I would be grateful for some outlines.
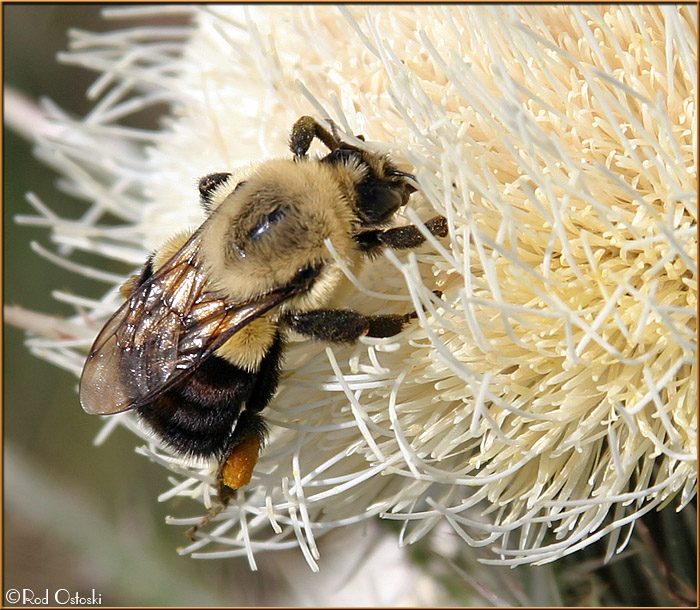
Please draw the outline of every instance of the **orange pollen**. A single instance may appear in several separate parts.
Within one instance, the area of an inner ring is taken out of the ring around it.
[[[249,484],[254,469],[257,462],[260,446],[260,439],[256,437],[250,437],[234,447],[232,452],[221,469],[221,482],[228,487],[233,490]]]

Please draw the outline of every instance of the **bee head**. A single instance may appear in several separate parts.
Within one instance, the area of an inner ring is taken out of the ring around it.
[[[392,164],[387,156],[356,148],[347,144],[343,144],[329,153],[321,162],[335,166],[337,174],[341,180],[345,179],[346,185],[353,194],[355,211],[362,227],[373,227],[386,225],[399,208],[407,204],[410,195],[416,190],[408,181],[414,176],[400,171]]]

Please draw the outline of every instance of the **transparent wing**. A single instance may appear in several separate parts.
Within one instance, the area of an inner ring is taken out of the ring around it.
[[[254,301],[239,303],[226,302],[219,294],[206,290],[206,279],[199,253],[199,239],[196,233],[163,267],[136,289],[98,334],[86,361],[80,380],[80,400],[85,411],[95,414],[111,414],[133,408],[147,402],[190,374],[234,333],[298,291],[298,286],[292,286],[273,291]]]

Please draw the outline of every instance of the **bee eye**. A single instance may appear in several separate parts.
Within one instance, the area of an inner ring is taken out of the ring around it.
[[[267,234],[271,228],[279,222],[286,214],[286,210],[282,208],[277,208],[265,217],[248,233],[248,237],[252,240],[258,240]]]
[[[362,214],[364,222],[368,224],[378,224],[384,222],[402,206],[406,204],[410,193],[404,184],[397,184],[387,185],[372,185],[360,194],[360,211]]]

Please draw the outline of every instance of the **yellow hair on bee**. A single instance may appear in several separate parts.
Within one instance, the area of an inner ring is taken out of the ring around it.
[[[275,340],[276,325],[264,316],[254,320],[231,336],[223,345],[216,350],[215,354],[232,364],[249,372],[257,372],[263,359]]]
[[[180,231],[167,240],[153,255],[152,263],[153,271],[155,272],[159,270],[173,255],[177,253],[192,235],[192,231]]]
[[[153,270],[156,271],[175,254],[176,254],[189,238],[191,233],[183,231],[175,235],[165,242],[161,248],[154,253],[152,264]],[[141,273],[137,273],[130,276],[122,285],[119,290],[124,299],[128,299],[134,290],[138,285],[141,278]]]

